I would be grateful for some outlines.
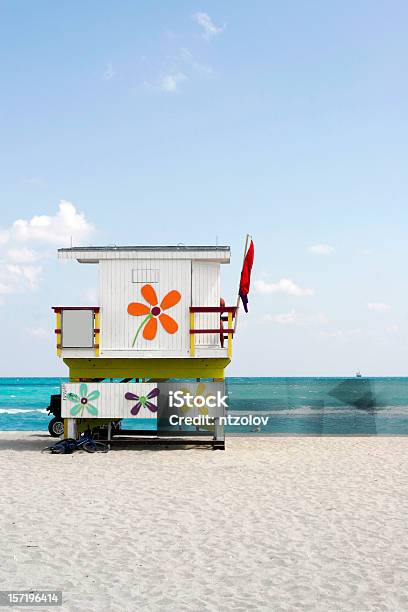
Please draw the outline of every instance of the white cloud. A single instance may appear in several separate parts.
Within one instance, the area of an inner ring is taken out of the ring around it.
[[[375,302],[371,302],[373,303],[368,303],[368,309],[372,311],[379,312],[384,312],[389,310],[391,306],[385,303]]]
[[[27,179],[25,182],[29,185],[36,187],[43,187],[47,186],[47,182],[45,179],[34,177]]]
[[[116,73],[114,69],[113,64],[110,60],[106,65],[104,73],[102,78],[107,81],[112,79],[115,77]]]
[[[187,79],[187,77],[184,73],[180,72],[174,72],[176,73],[171,73],[163,77],[160,81],[160,88],[164,91],[171,93],[177,92],[181,83]]]
[[[254,283],[256,291],[263,294],[281,293],[294,296],[309,296],[314,295],[315,291],[310,288],[303,288],[296,284],[293,280],[286,278],[282,278],[276,283],[269,283],[263,280],[258,280]]]
[[[341,339],[345,337],[345,333],[341,330],[337,330],[328,332],[323,331],[319,333],[322,337],[329,338],[336,338]]]
[[[169,93],[174,93],[180,91],[181,85],[185,82],[191,82],[198,78],[208,77],[213,71],[210,66],[199,61],[196,58],[187,47],[178,43],[171,46],[175,47],[172,52],[161,58],[156,63],[156,67],[153,69],[156,74],[152,79],[148,78],[142,84],[147,88],[153,91],[163,91]],[[141,58],[145,64],[148,60],[147,57]]]
[[[335,251],[334,247],[331,246],[327,244],[317,244],[309,247],[308,246],[308,251],[313,254],[318,255],[330,255],[334,253]]]
[[[328,321],[327,317],[323,313],[311,314],[307,314],[297,313],[293,308],[290,312],[286,313],[278,314],[274,315],[268,314],[263,317],[263,320],[267,322],[271,322],[275,323],[279,325],[317,325],[326,324]]]
[[[216,26],[208,14],[204,12],[198,12],[193,15],[195,20],[203,29],[202,35],[205,40],[209,40],[218,35],[224,30],[224,26],[222,27]]]
[[[33,216],[30,220],[20,219],[16,220],[9,229],[4,230],[0,230],[0,242],[4,244],[13,243],[21,243],[34,242],[54,244],[62,247],[70,245],[72,239],[73,245],[78,244],[89,238],[95,232],[94,228],[85,218],[84,213],[78,213],[74,205],[70,202],[62,200],[59,205],[59,209],[56,215],[52,216],[46,215]]]
[[[49,338],[52,332],[48,329],[46,329],[42,327],[29,327],[24,329],[24,331],[26,334],[36,338]]]
[[[15,293],[23,291],[32,291],[38,288],[41,279],[42,271],[42,266],[20,265],[7,263],[2,265],[0,272],[0,279],[4,280],[6,284],[12,290],[8,293]]]
[[[87,303],[88,304],[92,306],[97,305],[99,302],[98,290],[93,287],[89,287],[86,291],[84,295],[84,298]]]
[[[6,256],[10,261],[18,263],[31,263],[36,261],[40,259],[41,255],[33,250],[25,247],[21,248],[11,248],[6,252]]]
[[[340,339],[344,340],[357,335],[361,334],[361,329],[359,328],[353,328],[355,329],[345,330],[322,331],[321,330],[320,335],[325,338],[331,338]]]
[[[34,216],[30,219],[18,219],[7,228],[0,229],[0,294],[4,295],[34,291],[38,288],[42,280],[43,268],[40,261],[48,258],[50,245],[61,247],[73,244],[78,245],[90,238],[96,229],[87,221],[83,213],[79,213],[71,202],[61,201],[58,210],[55,215],[42,215]],[[35,244],[35,250],[31,247]]]
[[[0,294],[5,295],[13,292],[12,287],[13,286],[0,282]],[[2,301],[1,303],[3,303]]]
[[[182,60],[189,66],[199,73],[210,74],[212,73],[212,68],[209,66],[200,63],[196,61],[196,60],[190,51],[186,48],[182,48],[180,52],[180,59]]]

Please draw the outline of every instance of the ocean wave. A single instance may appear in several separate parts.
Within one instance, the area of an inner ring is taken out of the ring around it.
[[[255,416],[317,416],[329,414],[335,414],[339,415],[344,414],[372,414],[388,416],[408,416],[408,406],[386,406],[371,408],[342,407],[330,406],[318,407],[306,406],[302,406],[297,408],[264,410],[228,410],[227,414],[234,416],[250,415]]]
[[[14,408],[0,408],[0,414],[10,414],[31,413],[35,412],[44,413],[44,414],[48,412],[46,409],[34,409]]]

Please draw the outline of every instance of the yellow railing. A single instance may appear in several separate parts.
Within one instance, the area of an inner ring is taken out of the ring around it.
[[[195,334],[219,334],[220,340],[220,345],[223,349],[224,345],[225,336],[227,336],[227,354],[230,359],[232,356],[232,338],[235,331],[233,324],[233,320],[236,314],[237,308],[224,306],[218,307],[200,307],[190,307],[190,357],[195,357]],[[195,313],[220,313],[220,327],[215,329],[195,329]],[[228,328],[223,327],[223,321],[228,321]],[[227,312],[227,317],[223,314]]]
[[[57,356],[61,357],[63,346],[63,336],[62,332],[63,320],[63,312],[66,310],[91,310],[93,313],[93,348],[96,357],[100,355],[100,307],[71,307],[57,306],[59,307],[52,307],[56,315],[56,326],[55,330],[56,338],[56,344]]]

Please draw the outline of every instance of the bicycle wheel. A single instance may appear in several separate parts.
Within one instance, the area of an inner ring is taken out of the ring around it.
[[[41,450],[41,453],[53,454],[53,453],[52,449],[55,447],[51,446],[48,446],[50,447],[46,447]]]
[[[91,453],[106,453],[110,450],[109,449],[107,445],[101,442],[95,441],[88,441],[83,444],[82,447],[86,452]]]
[[[46,452],[49,454],[72,454],[75,449],[76,451],[77,445],[75,439],[69,438],[67,439],[61,440],[52,446],[47,447],[41,450],[42,453]]]

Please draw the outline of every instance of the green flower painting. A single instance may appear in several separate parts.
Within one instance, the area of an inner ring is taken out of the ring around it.
[[[98,413],[98,409],[95,405],[89,402],[96,401],[100,396],[100,390],[95,390],[88,392],[88,385],[85,383],[81,383],[80,388],[79,395],[70,391],[67,395],[67,399],[72,402],[75,402],[73,406],[71,407],[70,412],[71,415],[76,416],[83,417],[85,409],[91,416],[96,416]]]

